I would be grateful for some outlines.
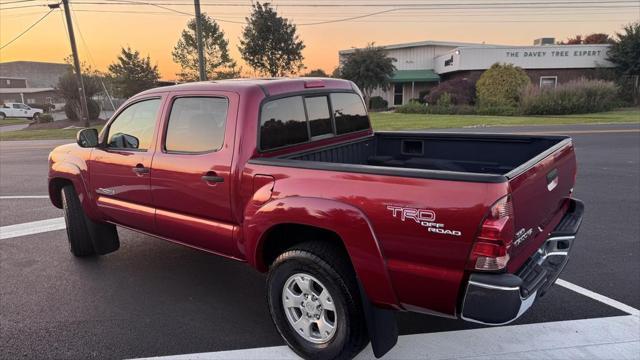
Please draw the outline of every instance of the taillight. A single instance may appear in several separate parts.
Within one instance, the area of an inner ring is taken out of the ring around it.
[[[505,196],[496,202],[491,208],[488,214],[481,225],[479,233],[474,243],[470,256],[469,263],[474,270],[493,271],[504,269],[509,261],[509,249],[513,241],[514,235],[513,204],[512,206],[511,196]]]

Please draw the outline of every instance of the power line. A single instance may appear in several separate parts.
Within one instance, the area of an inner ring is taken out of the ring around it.
[[[18,39],[25,34],[43,20],[55,9],[52,9],[44,15],[18,35],[14,38],[0,47],[0,50],[3,49]]]
[[[97,68],[97,65],[86,42],[80,27],[79,21],[75,10],[71,10],[72,14],[75,21],[75,26],[77,29],[81,39],[83,45],[89,57],[90,62],[92,63],[95,68]],[[98,77],[98,78],[113,109],[115,112],[116,108],[111,96],[103,80],[102,76]]]
[[[2,2],[1,1],[0,6],[8,5],[9,4],[20,3],[36,1],[37,0],[16,0],[14,1],[6,2]]]
[[[428,8],[449,7],[447,6],[464,7],[468,6],[475,7],[492,7],[511,6],[526,7],[550,5],[548,6],[563,5],[567,5],[571,6],[580,5],[624,4],[634,4],[638,6],[638,0],[615,0],[593,1],[584,1],[539,1],[517,2],[512,1],[500,2],[467,2],[457,3],[453,2],[433,3],[420,3],[380,4],[335,3],[331,4],[323,3],[299,3],[271,4],[276,7],[388,7],[392,7],[396,8],[405,7],[414,8],[419,7]],[[74,2],[78,4],[159,4],[155,2],[135,1],[117,0],[103,0],[99,1],[82,1]],[[249,7],[252,5],[245,3],[236,3],[202,2],[201,5],[223,7],[227,6]],[[173,0],[170,2],[162,2],[163,5],[183,6],[192,4],[186,2]]]

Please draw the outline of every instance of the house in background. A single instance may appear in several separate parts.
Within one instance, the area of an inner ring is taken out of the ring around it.
[[[28,79],[22,78],[0,76],[0,103],[5,103],[12,102],[23,103],[31,105],[51,104],[56,105],[64,104],[64,102],[54,87],[29,87]]]
[[[475,82],[484,71],[496,63],[508,63],[522,68],[530,78],[533,84],[543,87],[555,87],[557,84],[584,77],[589,78],[598,78],[599,70],[614,67],[607,59],[609,44],[579,45],[555,45],[554,38],[542,38],[534,41],[534,46],[488,45],[482,44],[430,41],[383,46],[388,56],[396,59],[394,64],[397,69],[392,78],[392,86],[387,89],[376,89],[371,96],[380,96],[388,102],[389,106],[400,106],[420,97],[443,81],[456,78],[465,78]],[[344,63],[346,59],[355,49],[339,51],[340,64]]]
[[[54,104],[56,109],[61,109],[64,105],[64,101],[60,95],[55,89],[61,76],[72,70],[71,66],[67,64],[29,61],[13,61],[9,62],[0,63],[0,102],[20,102],[28,104]]]

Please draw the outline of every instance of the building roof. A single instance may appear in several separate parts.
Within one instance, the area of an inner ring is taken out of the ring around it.
[[[432,70],[398,70],[394,72],[391,82],[430,82],[439,81],[440,79],[439,75]]]
[[[17,94],[24,93],[22,94],[32,93],[36,93],[50,91],[55,91],[55,89],[53,88],[0,88],[0,94]]]
[[[399,49],[415,47],[432,46],[460,47],[463,46],[484,46],[484,44],[472,43],[461,42],[441,41],[434,41],[429,40],[425,41],[415,42],[396,44],[386,45],[379,46],[387,50]],[[357,48],[350,48],[352,49],[340,50],[338,54],[349,54],[354,52]]]
[[[4,76],[0,76],[0,79],[18,80],[27,80],[26,78],[22,77],[16,77]]]

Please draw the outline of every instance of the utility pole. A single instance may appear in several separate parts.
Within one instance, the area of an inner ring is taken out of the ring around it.
[[[194,0],[195,13],[196,19],[196,40],[198,52],[198,58],[199,80],[202,81],[207,80],[206,76],[202,36],[201,12],[200,7],[200,0]]]
[[[69,5],[69,0],[62,0],[71,47],[75,69],[76,79],[78,86],[79,91],[81,108],[82,112],[82,118],[85,127],[90,127],[88,109],[85,93],[85,90],[82,77],[80,63],[76,45],[75,37],[74,32]]]

